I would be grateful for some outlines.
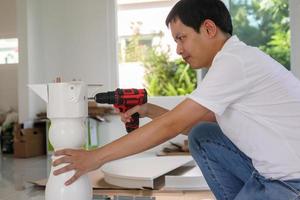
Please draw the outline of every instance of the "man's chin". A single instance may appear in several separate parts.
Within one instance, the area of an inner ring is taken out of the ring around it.
[[[204,64],[198,64],[200,63],[196,64],[198,63],[188,62],[186,59],[185,61],[188,65],[189,63],[190,68],[195,69],[209,68],[209,67],[202,65]]]
[[[205,67],[197,65],[189,64],[190,66],[190,68],[194,69],[198,69],[205,68]]]

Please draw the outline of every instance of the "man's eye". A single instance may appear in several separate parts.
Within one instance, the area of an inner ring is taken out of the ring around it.
[[[184,36],[180,36],[177,38],[181,41],[186,37]]]
[[[185,36],[177,36],[175,41],[178,42],[178,41],[182,42],[184,40]]]

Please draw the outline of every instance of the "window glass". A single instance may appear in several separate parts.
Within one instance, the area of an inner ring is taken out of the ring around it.
[[[153,0],[129,1],[118,1],[119,11],[118,9],[119,59],[119,86],[125,88],[146,88],[150,96],[175,96],[188,94],[195,89],[197,80],[195,71],[189,68],[187,64],[182,61],[181,57],[176,54],[176,45],[169,30],[165,24],[166,17],[175,2],[166,3],[166,1]]]
[[[19,58],[18,53],[18,40],[15,38],[11,39],[0,39],[0,64],[11,64],[18,63]]]

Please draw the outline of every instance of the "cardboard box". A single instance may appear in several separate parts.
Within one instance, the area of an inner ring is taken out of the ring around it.
[[[46,141],[45,137],[45,133],[46,132],[41,129],[37,128],[28,128],[24,129],[20,129],[19,131],[15,131],[14,140],[14,157],[21,158],[33,157],[35,156],[44,155],[46,151],[45,143]]]

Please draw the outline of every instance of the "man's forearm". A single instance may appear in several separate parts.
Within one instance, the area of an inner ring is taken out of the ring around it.
[[[212,122],[216,122],[215,114],[212,112],[207,113],[204,117],[203,115],[203,118],[199,121],[203,122],[201,121]],[[184,135],[188,135],[188,134],[190,131],[192,127],[189,127],[183,131],[182,134]]]
[[[151,118],[152,119],[153,119],[162,115],[169,111],[169,110],[159,106],[149,103],[148,104],[148,109],[147,107],[148,112],[147,113],[147,117]]]
[[[148,104],[148,110],[147,117],[153,119],[162,115],[169,111],[169,110],[159,106],[149,103]],[[204,117],[200,120],[203,121],[212,122],[216,122],[215,115],[213,112],[210,112],[203,116]],[[182,132],[182,134],[187,135],[192,127],[190,127],[186,129]]]

